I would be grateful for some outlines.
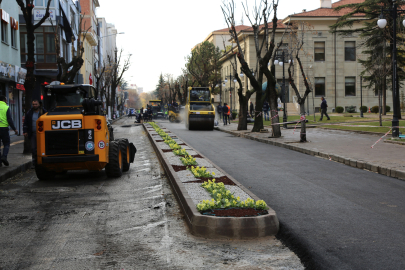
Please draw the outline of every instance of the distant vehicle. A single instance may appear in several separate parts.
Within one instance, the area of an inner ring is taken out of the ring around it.
[[[153,116],[154,119],[157,119],[159,117],[164,117],[162,101],[160,100],[151,100],[150,99],[149,104],[152,108]]]
[[[186,127],[190,130],[213,130],[214,126],[215,113],[215,109],[211,102],[211,91],[209,87],[189,87],[188,90],[189,91],[187,99],[187,103],[185,107],[185,123]]]
[[[135,116],[136,115],[135,110],[134,108],[129,108],[128,111],[128,116]]]

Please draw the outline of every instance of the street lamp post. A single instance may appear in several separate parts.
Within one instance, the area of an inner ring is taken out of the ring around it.
[[[382,8],[380,17],[377,23],[378,27],[383,28],[387,25],[387,21],[384,17],[383,12],[388,11],[393,19],[393,41],[392,64],[392,78],[393,100],[393,109],[392,130],[392,137],[395,138],[399,137],[399,108],[398,104],[399,98],[399,90],[397,87],[397,57],[396,38],[397,24],[396,26],[397,21],[398,13],[404,13],[404,11],[398,11],[397,6],[396,0],[393,0],[393,5],[391,9],[386,10]],[[405,26],[405,19],[402,24]]]

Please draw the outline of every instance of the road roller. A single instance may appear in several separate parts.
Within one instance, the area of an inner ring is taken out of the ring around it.
[[[188,92],[187,103],[185,107],[185,123],[186,127],[190,130],[213,130],[214,126],[215,114],[215,106],[212,105],[211,100],[211,89],[208,87],[189,87]]]

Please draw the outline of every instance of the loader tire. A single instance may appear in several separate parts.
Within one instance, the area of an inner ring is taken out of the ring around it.
[[[38,179],[42,181],[46,181],[53,180],[55,177],[56,173],[52,171],[49,171],[43,167],[39,165],[36,165],[35,167],[35,171]]]
[[[130,168],[130,154],[129,143],[128,139],[118,139],[120,142],[120,147],[122,156],[123,166],[123,172],[127,172]]]
[[[122,176],[123,168],[122,156],[120,146],[120,142],[118,141],[110,141],[109,146],[109,161],[106,166],[105,169],[106,173],[108,177],[118,177]]]

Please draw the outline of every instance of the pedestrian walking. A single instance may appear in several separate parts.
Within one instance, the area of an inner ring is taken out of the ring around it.
[[[139,117],[139,121],[142,125],[143,122],[144,116],[144,109],[142,106],[140,112]]]
[[[227,120],[228,118],[228,123],[231,124],[230,120],[231,116],[231,109],[229,105],[227,103],[226,106],[228,109],[228,113],[227,116],[228,114]]]
[[[224,106],[222,106],[223,120],[224,125],[228,125],[227,124],[229,121],[229,110],[230,110],[228,106],[227,107],[227,103],[224,103]]]
[[[263,109],[265,120],[265,121],[269,121],[269,113],[270,107],[268,102],[266,100],[263,105]]]
[[[220,120],[223,118],[221,117],[222,111],[222,106],[220,102],[217,107],[218,119]]]
[[[253,118],[254,116],[254,106],[251,100],[250,105],[250,113]]]
[[[28,138],[31,142],[32,162],[33,163],[32,168],[36,167],[37,161],[37,140],[36,123],[40,116],[47,112],[43,107],[42,109],[41,103],[37,100],[33,100],[32,103],[32,108],[26,113],[24,122],[23,127],[23,135]]]
[[[327,118],[327,120],[330,120],[330,118],[327,113],[327,108],[328,106],[326,101],[324,97],[321,97],[321,116],[319,120],[322,121],[324,113]]]

